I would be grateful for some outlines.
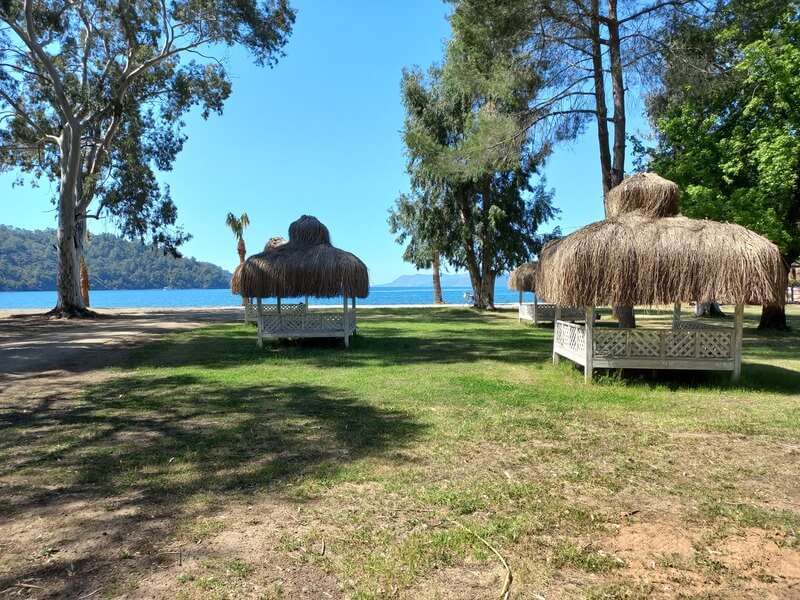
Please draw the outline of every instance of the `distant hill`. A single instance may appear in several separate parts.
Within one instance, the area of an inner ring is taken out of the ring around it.
[[[402,275],[390,283],[382,284],[376,287],[402,287],[433,288],[432,275],[428,274],[415,274],[413,275]],[[471,284],[470,279],[468,274],[441,274],[441,283],[443,288],[470,288]],[[507,287],[507,276],[497,276],[496,287]]]
[[[229,286],[231,274],[218,266],[190,258],[176,259],[142,244],[127,241],[110,234],[94,234],[86,244],[86,259],[90,277],[91,288],[97,290],[124,289],[159,289],[167,287],[179,289],[204,288],[225,288]],[[55,246],[55,230],[41,230],[31,231],[0,225],[0,291],[20,291],[55,290],[57,261]]]

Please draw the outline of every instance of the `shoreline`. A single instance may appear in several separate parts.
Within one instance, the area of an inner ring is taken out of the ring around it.
[[[221,316],[225,313],[242,310],[242,306],[209,306],[203,307],[189,306],[187,307],[131,307],[117,308],[89,307],[101,315],[106,316],[157,317],[161,315],[165,317],[183,314],[187,316],[204,313],[217,313]],[[461,308],[470,309],[472,305],[465,303],[447,303],[443,304],[426,303],[422,304],[356,304],[358,310],[412,308],[416,309],[439,308]],[[43,308],[1,308],[0,313],[0,319],[24,318],[43,314],[51,309]],[[311,305],[310,310],[318,310],[339,308],[339,305]],[[496,303],[495,308],[499,309],[516,308],[518,303]]]

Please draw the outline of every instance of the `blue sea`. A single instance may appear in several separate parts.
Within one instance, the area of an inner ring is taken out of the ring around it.
[[[231,294],[229,289],[158,289],[154,290],[92,290],[89,295],[92,308],[150,308],[173,307],[233,307],[241,305],[241,298]],[[368,298],[357,300],[357,304],[376,305],[393,305],[428,304],[433,302],[433,293],[430,287],[396,287],[380,286],[371,288]],[[31,292],[0,292],[0,309],[50,309],[56,305],[56,291],[33,291]],[[471,288],[443,288],[443,298],[449,304],[468,304],[465,294],[471,293]],[[518,302],[519,296],[518,292],[498,287],[495,291],[495,304]],[[322,299],[309,298],[310,305],[332,305],[341,304],[341,298]],[[526,292],[524,301],[532,301],[533,295]],[[293,299],[284,299],[287,303]]]

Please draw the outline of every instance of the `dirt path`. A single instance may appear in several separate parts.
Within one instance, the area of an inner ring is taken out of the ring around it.
[[[166,333],[194,328],[216,322],[232,322],[241,318],[241,308],[215,307],[211,308],[149,309],[99,309],[100,317],[92,320],[46,320],[41,318],[41,311],[0,310],[0,393],[8,398],[36,389],[57,387],[61,390],[78,381],[97,380],[101,369],[119,360],[132,348]]]

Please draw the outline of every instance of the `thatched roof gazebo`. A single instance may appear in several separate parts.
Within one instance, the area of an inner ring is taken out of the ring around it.
[[[249,257],[235,272],[231,284],[232,291],[248,298],[256,298],[259,324],[259,346],[264,335],[272,337],[343,337],[345,345],[349,345],[349,337],[355,330],[355,314],[356,298],[365,298],[369,292],[368,268],[358,257],[332,245],[327,227],[314,217],[305,215],[290,225],[288,243],[268,243],[263,252]],[[307,297],[329,298],[343,297],[343,309],[340,314],[321,311],[308,311]],[[295,304],[282,304],[282,298],[305,297],[306,302]],[[276,298],[275,305],[262,304],[264,298]],[[352,307],[348,309],[348,300],[352,300]]]
[[[557,322],[554,340],[554,361],[562,355],[584,365],[588,381],[592,367],[624,368],[709,369],[731,370],[735,379],[740,373],[743,304],[782,304],[784,296],[782,259],[775,245],[750,230],[734,224],[692,219],[677,215],[677,190],[676,185],[653,174],[641,174],[630,178],[609,192],[607,199],[608,219],[591,224],[544,247],[540,254],[535,286],[540,293],[559,306],[586,306],[586,326]],[[674,329],[666,331],[636,329],[592,330],[594,306],[626,306],[676,304]],[[735,305],[734,328],[702,326],[689,329],[680,322],[678,304],[685,301],[718,302]]]
[[[530,321],[536,326],[543,321],[554,322],[556,307],[553,303],[540,302],[541,295],[536,293],[535,281],[538,262],[534,261],[522,264],[510,273],[507,285],[509,289],[519,291],[519,298],[518,317],[519,321]],[[578,320],[583,318],[584,314],[583,310],[578,308],[562,307],[560,312],[562,320]],[[523,292],[531,292],[535,294],[532,303],[523,303]]]
[[[524,263],[512,271],[509,276],[508,283],[508,288],[512,290],[517,290],[521,293],[526,291],[529,292],[535,292],[535,278],[538,263],[535,261]]]

